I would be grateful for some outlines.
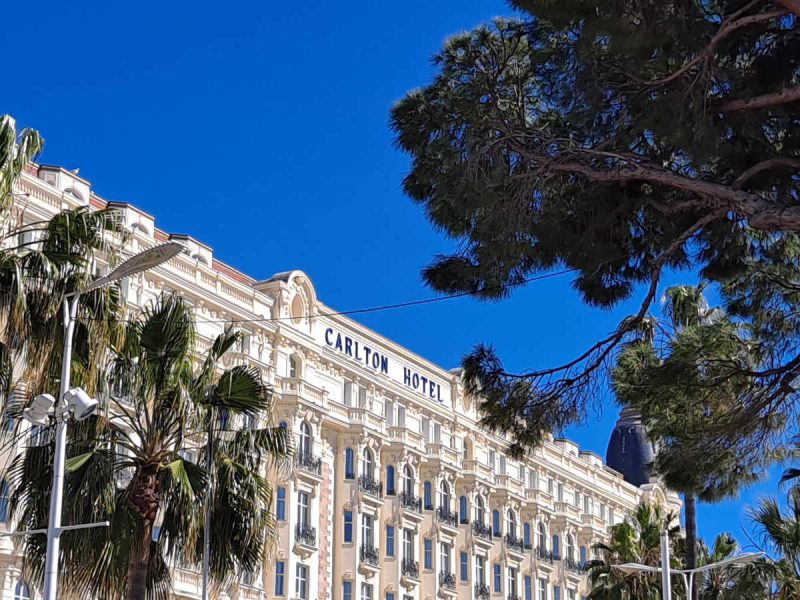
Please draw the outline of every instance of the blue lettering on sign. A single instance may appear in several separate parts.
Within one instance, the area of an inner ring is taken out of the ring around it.
[[[348,356],[368,367],[388,375],[389,367],[388,357],[350,337],[334,331],[332,328],[326,328],[324,336],[326,345]]]
[[[324,340],[326,345],[362,364],[366,367],[385,374],[389,376],[389,357],[355,339],[336,331],[332,328],[326,328],[324,335]],[[403,367],[403,374],[402,383],[407,387],[433,401],[443,402],[441,394],[441,385],[429,378],[407,367]]]

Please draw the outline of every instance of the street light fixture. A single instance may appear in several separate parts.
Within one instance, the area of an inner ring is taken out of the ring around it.
[[[746,553],[720,561],[692,569],[671,569],[669,565],[669,543],[667,531],[661,533],[661,553],[663,569],[659,567],[643,565],[636,563],[627,563],[613,566],[614,569],[627,573],[636,573],[641,572],[662,574],[662,600],[671,600],[671,574],[676,573],[681,575],[684,585],[687,598],[692,598],[695,574],[735,565],[742,565],[750,563],[764,556],[764,552]]]
[[[169,260],[183,251],[184,247],[176,242],[169,242],[146,250],[126,260],[107,275],[93,281],[82,290],[65,295],[63,307],[64,341],[59,397],[58,401],[47,395],[38,396],[30,406],[35,409],[27,413],[32,419],[38,418],[40,425],[44,415],[50,413],[47,405],[51,400],[56,418],[55,446],[50,508],[47,532],[47,548],[45,564],[43,600],[56,600],[57,588],[57,573],[61,531],[100,524],[80,526],[61,527],[61,519],[65,464],[67,421],[64,417],[70,410],[78,421],[87,417],[95,410],[98,403],[79,388],[70,389],[70,371],[74,329],[80,295],[109,285],[120,279],[151,269]],[[59,414],[63,407],[67,410]]]

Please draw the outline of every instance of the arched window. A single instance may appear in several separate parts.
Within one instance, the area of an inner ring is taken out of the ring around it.
[[[538,525],[538,545],[541,550],[544,551],[547,549],[547,535],[546,530],[544,524],[540,522]]]
[[[568,534],[565,541],[566,543],[565,551],[566,553],[566,559],[570,561],[574,561],[575,557],[575,549],[574,545],[573,538],[570,534]]]
[[[10,492],[9,485],[4,479],[0,484],[0,522],[5,524],[8,520],[8,512],[9,508]]]
[[[433,510],[432,491],[432,485],[430,481],[425,481],[423,485],[423,498],[424,508],[427,510]]]
[[[482,525],[484,524],[485,514],[485,507],[484,502],[481,496],[477,495],[475,498],[475,514],[474,518],[476,522]]]
[[[415,485],[414,474],[412,469],[409,465],[405,465],[403,471],[404,477],[403,486],[403,490],[406,495],[410,498],[415,495]]]
[[[499,511],[495,509],[492,513],[492,524],[493,534],[496,538],[501,536],[501,531],[500,516]]]
[[[444,481],[441,481],[439,489],[439,505],[443,511],[449,511],[450,507],[450,492],[448,484]]]
[[[460,496],[459,501],[459,520],[461,524],[466,524],[469,522],[468,511],[468,505],[466,496]]]
[[[300,377],[301,373],[300,364],[299,358],[295,355],[291,355],[289,358],[289,377],[293,379]]]
[[[354,456],[354,452],[352,448],[346,448],[345,453],[345,479],[355,479]]]
[[[305,421],[301,421],[298,449],[298,456],[302,458],[309,458],[313,452],[313,440],[310,425]]]
[[[362,454],[362,476],[367,479],[372,480],[374,479],[374,467],[375,469],[373,453],[369,448],[365,447]]]
[[[18,580],[16,584],[14,593],[13,600],[30,600],[30,593],[28,585],[22,580]]]
[[[517,534],[517,525],[516,516],[512,509],[507,512],[507,533],[511,538],[516,538]]]
[[[552,537],[552,550],[554,559],[560,559],[560,540],[558,535],[554,534]]]
[[[587,560],[587,549],[585,546],[581,546],[580,549],[580,565],[582,568],[585,564]]]
[[[386,494],[392,496],[396,494],[395,487],[395,469],[393,465],[387,465],[386,470]]]
[[[531,529],[530,524],[526,522],[523,525],[523,544],[526,549],[530,549],[532,547],[531,538]]]

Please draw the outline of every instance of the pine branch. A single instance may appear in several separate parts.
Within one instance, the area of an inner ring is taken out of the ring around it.
[[[734,99],[726,101],[719,106],[720,112],[732,112],[754,110],[800,101],[800,86],[795,86],[776,92],[770,93],[748,98]]]

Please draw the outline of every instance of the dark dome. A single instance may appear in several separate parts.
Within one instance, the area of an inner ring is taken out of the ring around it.
[[[625,408],[621,413],[613,431],[607,448],[606,465],[624,475],[625,481],[638,487],[651,481],[651,465],[654,460],[654,450],[639,416],[633,409]]]

